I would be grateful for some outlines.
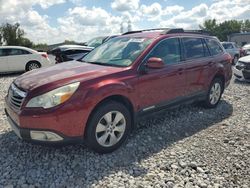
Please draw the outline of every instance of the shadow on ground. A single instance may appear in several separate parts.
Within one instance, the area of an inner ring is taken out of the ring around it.
[[[204,109],[196,105],[182,106],[175,109],[166,110],[143,119],[138,123],[138,127],[131,135],[128,141],[119,149],[111,154],[99,155],[79,145],[67,146],[60,148],[52,148],[30,144],[19,140],[12,131],[0,135],[0,146],[1,150],[0,157],[0,185],[6,185],[11,184],[15,186],[21,184],[31,184],[44,187],[50,185],[58,187],[64,187],[66,186],[73,187],[77,185],[87,187],[92,185],[108,176],[119,171],[122,171],[134,177],[146,175],[147,170],[138,165],[140,161],[144,160],[170,146],[178,141],[197,133],[229,117],[233,111],[233,106],[223,99],[216,109]]]

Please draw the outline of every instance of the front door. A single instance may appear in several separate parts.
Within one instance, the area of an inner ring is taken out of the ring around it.
[[[178,38],[168,38],[170,39],[165,39],[159,42],[153,49],[146,58],[145,65],[146,73],[140,74],[138,88],[139,86],[139,90],[140,110],[146,111],[168,103],[176,99],[181,99],[185,95],[186,83],[185,75],[184,70],[184,65],[181,61],[181,52],[179,40]],[[156,57],[162,59],[165,65],[165,67],[158,69],[147,68],[146,65],[147,59],[152,57]]]

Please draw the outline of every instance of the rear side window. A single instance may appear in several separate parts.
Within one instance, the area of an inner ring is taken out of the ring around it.
[[[202,39],[198,38],[184,38],[182,39],[185,50],[185,55],[186,59],[190,59],[203,57],[207,56],[206,51],[205,51]]]
[[[206,39],[207,44],[209,48],[211,55],[217,55],[223,53],[223,50],[220,45],[219,42],[215,41],[217,40],[211,39]]]
[[[148,57],[148,58],[153,57],[161,58],[164,62],[166,64],[172,64],[180,62],[181,58],[180,48],[179,39],[177,38],[172,38],[170,39],[166,39],[157,44],[155,48],[153,49]]]
[[[7,53],[7,49],[0,49],[0,57],[7,56],[8,54]]]
[[[8,49],[8,55],[12,56],[13,55],[22,55],[31,54],[31,53],[25,50],[19,49]]]

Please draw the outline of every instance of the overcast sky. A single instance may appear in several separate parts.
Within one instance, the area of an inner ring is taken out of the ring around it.
[[[74,40],[80,42],[86,41],[93,37],[112,34],[119,34],[121,21],[126,29],[126,21],[131,20],[133,30],[140,29],[163,27],[179,27],[195,29],[207,19],[216,18],[219,22],[230,19],[250,19],[250,0],[208,0],[204,1],[198,0],[113,0],[0,0],[0,24],[7,22],[12,23],[19,22],[26,33],[26,36],[36,43],[46,43],[51,44],[61,42],[65,40]]]

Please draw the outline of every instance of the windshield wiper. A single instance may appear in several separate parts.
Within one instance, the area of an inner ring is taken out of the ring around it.
[[[92,64],[100,65],[105,66],[118,67],[124,67],[119,65],[106,63],[98,62],[93,62],[87,61],[89,62],[84,61],[84,62]]]

